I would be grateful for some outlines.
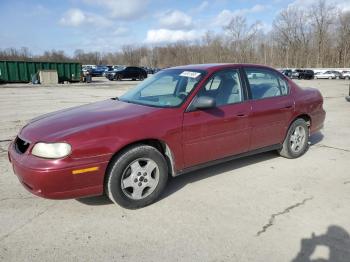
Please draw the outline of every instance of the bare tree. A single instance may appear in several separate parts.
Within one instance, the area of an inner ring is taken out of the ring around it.
[[[257,20],[255,23],[248,25],[246,18],[240,15],[236,15],[238,16],[233,17],[228,25],[224,27],[224,29],[228,35],[230,44],[231,50],[238,62],[246,62],[252,58],[249,54],[254,47],[253,42],[258,32],[260,23]]]
[[[338,12],[338,20],[336,25],[337,41],[336,45],[338,46],[336,48],[337,52],[337,62],[338,66],[342,66],[345,67],[350,64],[349,63],[350,49],[350,11],[346,11],[348,12]]]
[[[306,13],[299,8],[295,7],[289,7],[279,13],[273,23],[273,31],[275,40],[281,51],[280,57],[286,67],[299,66],[307,67],[309,64],[309,55],[311,35],[311,29],[308,22],[308,17]]]
[[[317,58],[316,65],[319,67],[323,67],[325,64],[325,57],[327,56],[327,52],[326,43],[328,40],[329,33],[329,29],[335,15],[335,8],[332,6],[327,4],[326,0],[319,0],[318,2],[311,6],[310,16],[313,29],[315,36],[315,40],[317,44]]]

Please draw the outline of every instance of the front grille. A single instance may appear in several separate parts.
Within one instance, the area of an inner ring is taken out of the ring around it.
[[[25,141],[18,137],[17,137],[15,141],[15,148],[17,152],[21,154],[25,153],[28,148],[29,148],[30,144],[30,143]]]

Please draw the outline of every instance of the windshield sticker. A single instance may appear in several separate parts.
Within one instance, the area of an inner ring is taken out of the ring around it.
[[[185,71],[181,73],[180,76],[192,78],[198,78],[196,77],[200,76],[201,73],[197,72]]]

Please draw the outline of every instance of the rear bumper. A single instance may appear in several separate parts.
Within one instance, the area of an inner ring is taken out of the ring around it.
[[[103,194],[103,184],[105,171],[109,161],[96,162],[92,161],[90,163],[86,160],[84,164],[78,162],[76,166],[73,159],[71,160],[74,164],[60,164],[59,160],[40,160],[45,163],[45,168],[41,168],[36,157],[28,154],[18,155],[11,142],[8,153],[9,159],[12,164],[14,172],[23,186],[31,193],[38,196],[51,199],[65,199],[99,195]],[[88,172],[77,174],[73,174],[73,170],[90,168],[92,167],[97,167],[97,171]]]
[[[310,135],[311,135],[319,131],[324,127],[324,123],[326,115],[326,112],[322,109],[323,110],[317,113],[312,115],[312,121],[310,131]]]

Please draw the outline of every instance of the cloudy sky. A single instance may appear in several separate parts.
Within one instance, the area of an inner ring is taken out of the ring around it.
[[[63,50],[71,55],[76,49],[82,49],[86,51],[114,51],[119,50],[121,46],[127,44],[146,45],[159,45],[183,40],[192,41],[200,38],[208,30],[219,32],[230,20],[234,16],[238,14],[245,15],[249,21],[260,20],[264,30],[269,30],[273,19],[280,10],[290,5],[307,6],[316,0],[245,0],[148,0],[15,0],[0,0],[0,21],[1,25],[0,34],[0,48],[17,47],[28,47],[35,55],[50,49]],[[350,9],[350,0],[329,0],[342,9]]]

